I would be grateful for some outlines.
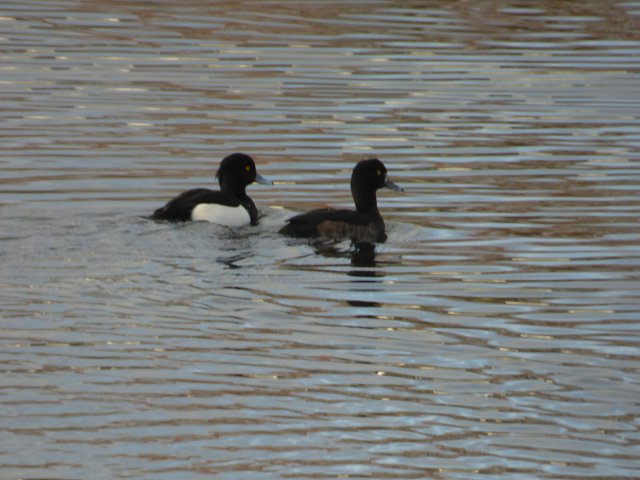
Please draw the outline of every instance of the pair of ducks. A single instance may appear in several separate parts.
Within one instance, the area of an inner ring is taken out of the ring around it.
[[[294,237],[318,237],[336,239],[350,239],[355,242],[382,242],[386,240],[385,225],[377,206],[376,191],[382,187],[398,191],[404,191],[389,179],[385,165],[378,159],[367,159],[356,164],[351,177],[351,191],[357,210],[326,208],[317,209],[289,218],[279,233]],[[257,224],[258,212],[254,203],[245,191],[246,187],[253,182],[270,185],[273,183],[257,173],[254,160],[246,154],[234,153],[223,159],[216,175],[220,185],[220,191],[198,188],[184,192],[153,213],[152,218],[156,220],[183,221],[207,221],[223,225],[236,227]]]

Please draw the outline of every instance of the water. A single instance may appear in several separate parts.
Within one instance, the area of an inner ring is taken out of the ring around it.
[[[369,2],[175,2],[5,1],[0,9],[0,185],[0,282],[1,316],[0,477],[10,479],[471,478],[636,478],[640,459],[639,407],[640,147],[640,3],[627,1]],[[282,238],[276,232],[289,215],[322,205],[351,206],[347,179],[356,160],[378,155],[405,193],[381,192],[378,199],[389,228],[389,240],[372,255],[357,254],[347,242],[329,246]],[[255,156],[259,171],[277,185],[249,187],[263,217],[259,227],[231,230],[207,224],[168,225],[143,218],[183,189],[211,185],[220,158],[235,150]]]

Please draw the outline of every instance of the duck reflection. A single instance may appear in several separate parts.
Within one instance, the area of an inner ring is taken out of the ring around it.
[[[377,265],[376,258],[375,244],[366,242],[357,242],[352,245],[351,258],[351,265],[355,267],[374,267]],[[380,273],[378,272],[369,270],[361,271],[355,270],[351,273],[355,276],[372,276],[371,273]]]
[[[376,255],[375,244],[367,242],[353,242],[347,250],[341,249],[335,244],[319,243],[314,246],[316,253],[332,258],[349,258],[352,267],[356,267],[347,272],[348,276],[361,278],[355,282],[378,282],[377,278],[384,277],[384,271],[374,268],[380,264],[376,260]],[[351,306],[361,308],[379,308],[383,305],[378,302],[361,299],[349,299],[344,302]]]
[[[363,270],[355,269],[348,272],[348,275],[358,277],[380,277],[384,276],[384,272],[380,270],[374,270],[370,268],[380,265],[376,260],[376,248],[374,243],[364,242],[353,242],[348,249],[342,249],[335,243],[319,242],[315,242],[313,246],[316,253],[329,258],[349,258],[351,266],[356,267],[363,268]]]

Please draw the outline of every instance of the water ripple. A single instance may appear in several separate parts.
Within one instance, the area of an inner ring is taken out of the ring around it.
[[[333,2],[95,2],[63,0],[52,3],[6,1],[0,12],[1,79],[0,240],[1,362],[0,471],[5,478],[411,478],[635,478],[639,457],[638,404],[639,198],[639,17],[634,2],[537,3],[533,5],[504,2],[412,3],[383,0],[346,5]],[[380,192],[379,203],[389,229],[389,241],[369,253],[341,244],[283,239],[276,232],[289,215],[321,205],[350,206],[349,175],[355,160],[378,155],[406,193]],[[206,224],[166,225],[143,218],[180,190],[213,184],[218,159],[235,150],[250,152],[275,187],[249,187],[262,215],[260,226],[234,231]]]

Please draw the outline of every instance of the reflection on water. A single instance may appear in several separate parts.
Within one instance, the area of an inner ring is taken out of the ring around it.
[[[0,470],[2,478],[468,478],[476,474],[499,478],[636,478],[638,461],[638,368],[640,113],[640,6],[635,2],[480,1],[430,2],[171,2],[64,0],[53,3],[8,1],[0,9],[0,120],[0,273],[1,329]],[[375,246],[297,241],[276,234],[290,214],[325,205],[352,207],[348,178],[355,161],[368,156],[379,156],[406,191],[402,196],[379,193],[390,240]],[[199,223],[172,226],[144,219],[159,203],[188,188],[213,185],[218,159],[233,151],[249,152],[276,187],[250,187],[262,215],[261,225],[235,230]]]
[[[357,267],[374,267],[377,265],[376,258],[376,245],[368,242],[360,242],[352,243],[347,249],[341,246],[349,242],[337,243],[331,240],[318,239],[306,242],[296,242],[302,244],[308,243],[313,249],[316,254],[329,258],[334,258],[338,259],[342,258],[349,259],[352,266]],[[365,270],[362,276],[376,276],[380,272],[373,269],[371,270]],[[351,271],[350,275],[358,276],[357,271]]]

